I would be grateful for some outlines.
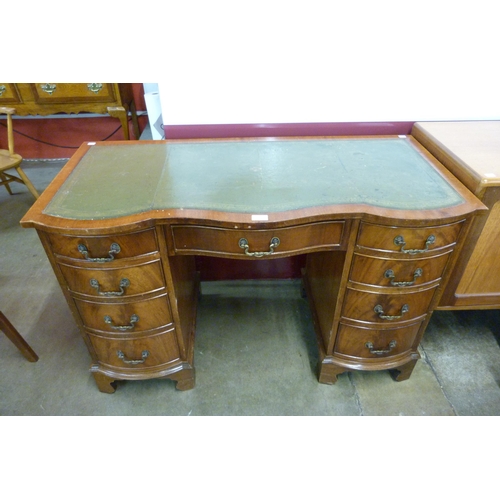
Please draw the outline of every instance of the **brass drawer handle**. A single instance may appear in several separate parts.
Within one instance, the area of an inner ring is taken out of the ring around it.
[[[95,94],[97,94],[102,90],[103,86],[101,83],[91,83],[87,85],[87,87],[88,89]]]
[[[396,340],[392,340],[388,345],[387,349],[378,350],[374,349],[374,346],[372,342],[367,342],[365,345],[369,350],[371,354],[378,355],[382,355],[390,353],[396,346],[397,344]]]
[[[130,318],[130,324],[128,325],[115,325],[113,322],[112,318],[108,315],[104,316],[104,322],[109,325],[112,329],[120,331],[127,331],[131,330],[135,328],[135,324],[139,321],[139,317],[135,314],[133,314]]]
[[[117,243],[113,243],[110,245],[110,249],[108,253],[110,257],[100,258],[95,258],[89,257],[89,253],[87,248],[85,245],[81,244],[78,245],[78,250],[84,257],[86,261],[93,262],[109,262],[114,260],[114,255],[119,253],[121,249]]]
[[[55,84],[46,83],[46,84],[40,86],[42,90],[50,95],[52,95],[55,91],[57,87]]]
[[[409,306],[406,304],[404,304],[401,309],[401,311],[399,315],[393,315],[393,316],[385,314],[382,306],[380,305],[376,305],[374,309],[374,312],[378,315],[380,319],[389,320],[391,321],[394,320],[400,319],[403,315],[409,311]]]
[[[401,246],[400,250],[402,253],[414,255],[415,254],[425,253],[425,252],[429,251],[429,246],[434,243],[435,243],[436,239],[435,235],[430,235],[427,239],[425,243],[425,249],[405,249],[406,242],[404,240],[403,236],[399,235],[394,240],[394,245]]]
[[[385,278],[390,279],[391,279],[390,284],[393,286],[402,287],[411,286],[415,284],[416,280],[416,278],[420,277],[423,275],[423,271],[421,268],[417,268],[414,273],[413,276],[413,281],[395,281],[395,275],[393,270],[391,269],[385,271],[384,276]]]
[[[249,247],[248,240],[244,238],[241,238],[238,243],[240,248],[244,249],[245,255],[258,258],[270,255],[274,253],[274,248],[280,245],[280,241],[278,237],[273,237],[270,242],[269,251],[265,252],[250,252]]]
[[[124,363],[134,365],[140,364],[144,363],[149,355],[149,351],[146,350],[142,351],[141,358],[142,359],[127,359],[122,351],[118,350],[117,352],[118,358],[122,360]]]
[[[92,278],[90,281],[90,285],[97,290],[98,295],[103,296],[121,296],[125,293],[125,289],[130,285],[130,281],[126,278],[121,279],[119,284],[120,290],[118,291],[103,291],[100,289],[100,285],[97,279]]]

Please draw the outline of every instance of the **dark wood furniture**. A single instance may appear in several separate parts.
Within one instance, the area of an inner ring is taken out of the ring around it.
[[[469,239],[471,243],[461,254],[452,276],[439,304],[439,309],[500,309],[500,260],[499,255],[500,233],[500,121],[464,121],[462,122],[419,122],[414,125],[412,135],[424,146],[479,199],[488,207],[489,211],[476,217],[473,223]]]
[[[27,360],[31,362],[35,362],[39,359],[38,356],[31,347],[19,333],[4,314],[0,310],[0,330],[4,332],[8,339],[18,348],[21,353]]]
[[[83,145],[21,221],[22,226],[36,228],[92,358],[91,370],[101,391],[114,392],[114,381],[164,377],[177,381],[178,390],[194,387],[194,343],[198,283],[195,255],[216,256],[240,260],[273,259],[306,253],[304,285],[312,309],[320,356],[318,381],[333,384],[339,373],[350,370],[391,370],[398,381],[408,378],[419,356],[417,347],[464,245],[473,214],[486,208],[411,137],[381,137],[377,138],[340,138],[115,142]]]
[[[136,108],[133,95],[132,85],[128,83],[0,83],[0,106],[8,106],[16,109],[16,114],[21,116],[34,115],[41,115],[45,116],[60,113],[80,113],[85,112],[103,114],[108,114],[119,119],[123,129],[125,141],[130,139],[128,120],[128,114],[130,110],[134,132],[136,140],[140,137]]]

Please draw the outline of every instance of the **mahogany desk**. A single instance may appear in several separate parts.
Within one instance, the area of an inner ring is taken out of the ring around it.
[[[194,387],[194,346],[198,282],[194,256],[203,255],[240,259],[273,259],[307,253],[303,282],[312,310],[320,355],[318,374],[320,383],[335,383],[338,374],[350,370],[391,370],[397,381],[408,378],[419,356],[417,347],[464,244],[474,214],[486,208],[411,137],[362,137],[183,141],[140,141],[84,144],[21,221],[22,226],[36,228],[92,358],[91,370],[101,391],[114,392],[116,380],[164,377],[176,380],[178,390]]]

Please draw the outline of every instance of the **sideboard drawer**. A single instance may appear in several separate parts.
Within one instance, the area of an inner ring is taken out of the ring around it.
[[[348,289],[344,302],[344,306],[343,317],[358,321],[377,323],[403,322],[423,316],[427,313],[428,309],[436,288],[434,287],[424,291],[388,294],[371,293],[352,289]]]
[[[176,360],[180,357],[179,350],[175,336],[175,329],[160,334],[134,338],[111,338],[90,334],[89,338],[96,353],[99,363],[121,369],[140,370],[146,368],[157,367]]]
[[[11,83],[0,83],[0,106],[17,104],[22,102],[22,99],[15,85]]]
[[[79,102],[108,101],[116,99],[113,89],[113,85],[108,83],[32,83],[31,88],[35,102],[39,104],[47,103],[68,102],[68,101]]]
[[[411,349],[415,341],[421,322],[412,325],[399,328],[383,329],[368,329],[341,324],[336,342],[335,351],[341,354],[357,358],[383,358],[400,354],[405,352]]]
[[[262,257],[270,255],[281,256],[338,248],[342,243],[342,238],[344,231],[344,221],[333,221],[308,224],[286,228],[260,230],[252,229],[229,229],[189,225],[171,225],[172,237],[174,245],[173,254],[200,254],[226,256],[241,258]]]
[[[115,298],[130,297],[141,294],[166,289],[160,260],[146,262],[142,265],[114,268],[105,267],[83,268],[60,262],[59,267],[71,291],[90,297],[104,297]]]
[[[417,255],[423,253],[444,249],[455,244],[462,226],[461,222],[447,225],[424,227],[397,227],[383,226],[372,224],[362,223],[360,227],[357,243],[358,247],[397,253],[408,253]]]
[[[121,303],[113,302],[93,302],[75,299],[75,303],[85,326],[93,330],[114,333],[128,333],[132,334],[163,327],[172,323],[172,317],[169,304],[168,296],[166,294],[149,300],[126,302]]]
[[[133,233],[121,235],[97,236],[73,236],[53,234],[48,234],[53,251],[56,256],[63,256],[83,262],[99,264],[116,260],[150,254],[158,250],[155,231],[150,229],[139,233]]]
[[[428,258],[404,259],[386,259],[370,257],[359,255],[354,256],[349,278],[351,282],[371,285],[376,286],[384,286],[396,288],[406,288],[424,285],[440,280],[441,276],[449,257],[450,253],[446,253],[435,257]]]

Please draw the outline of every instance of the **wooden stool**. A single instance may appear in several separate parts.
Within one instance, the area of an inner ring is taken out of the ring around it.
[[[5,315],[0,311],[0,328],[19,350],[27,360],[31,362],[35,362],[39,359],[37,354],[33,350],[9,321]]]

